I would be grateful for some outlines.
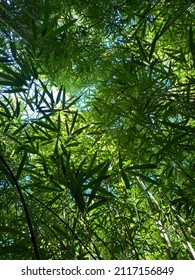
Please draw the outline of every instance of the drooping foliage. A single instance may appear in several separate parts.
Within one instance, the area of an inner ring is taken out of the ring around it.
[[[160,1],[110,0],[97,1],[93,0],[53,1],[48,0],[32,1],[11,0],[0,2],[0,195],[0,259],[195,259],[195,186],[195,34],[195,10],[194,1]]]

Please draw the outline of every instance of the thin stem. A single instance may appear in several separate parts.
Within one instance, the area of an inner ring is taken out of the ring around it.
[[[92,258],[92,259],[96,260],[96,259],[87,247],[77,235],[71,227],[57,214],[50,208],[41,201],[36,197],[28,192],[27,190],[26,193],[27,193],[34,199],[43,206],[57,218],[72,234],[79,242]]]
[[[0,155],[0,159],[6,168],[13,181],[19,195],[21,203],[22,203],[26,217],[27,222],[30,233],[31,241],[34,249],[34,253],[37,260],[39,260],[41,259],[38,246],[37,240],[33,226],[30,214],[26,203],[24,197],[17,180],[9,166],[2,155]]]

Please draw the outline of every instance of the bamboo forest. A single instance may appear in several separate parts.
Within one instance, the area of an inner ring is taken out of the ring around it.
[[[0,0],[0,260],[191,260],[195,259],[195,1],[189,0],[99,0]]]

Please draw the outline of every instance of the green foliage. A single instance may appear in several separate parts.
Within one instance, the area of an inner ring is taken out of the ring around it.
[[[15,0],[0,2],[0,197],[0,259],[195,259],[195,226],[194,222],[195,208],[195,152],[195,110],[194,99],[195,82],[194,15],[195,9],[193,1],[122,1],[114,0],[97,2],[76,0],[72,1],[30,1]]]

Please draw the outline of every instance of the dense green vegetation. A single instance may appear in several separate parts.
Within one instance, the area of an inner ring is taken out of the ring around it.
[[[183,259],[195,259],[195,155],[195,1],[183,0],[170,1],[166,0],[139,1],[135,0],[55,0],[11,0],[0,2],[0,259]]]

